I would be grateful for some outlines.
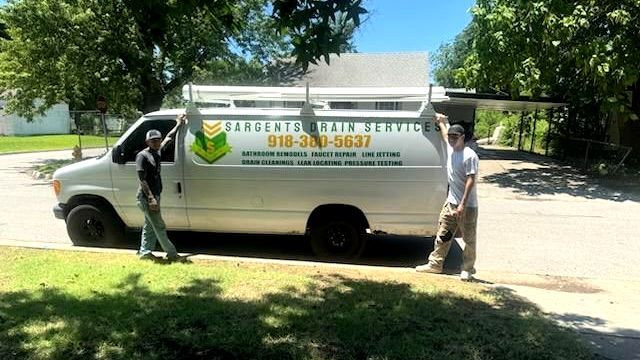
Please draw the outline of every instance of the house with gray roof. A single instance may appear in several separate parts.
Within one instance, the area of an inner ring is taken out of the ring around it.
[[[302,87],[308,82],[311,87],[423,87],[428,85],[429,80],[428,52],[408,52],[406,53],[345,53],[338,55],[334,54],[330,55],[330,65],[319,60],[317,65],[311,64],[305,76],[296,83]]]
[[[429,80],[428,52],[408,52],[406,53],[346,53],[338,55],[334,54],[330,55],[330,64],[320,60],[316,65],[310,64],[307,72],[302,78],[293,83],[297,86],[304,86],[308,83],[310,87],[387,87],[391,88],[410,87],[428,87]],[[328,105],[334,109],[387,110],[418,110],[422,102],[379,101],[380,102],[332,102]]]

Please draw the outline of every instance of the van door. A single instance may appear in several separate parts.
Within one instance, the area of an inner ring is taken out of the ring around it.
[[[111,172],[114,195],[122,217],[127,225],[133,227],[141,227],[144,223],[144,216],[142,212],[137,206],[137,200],[138,178],[135,166],[135,158],[138,152],[146,147],[145,140],[146,132],[151,129],[158,129],[164,137],[176,124],[175,119],[154,119],[143,122],[120,144],[126,160],[126,164],[111,163]],[[184,159],[180,150],[183,146],[182,140],[185,130],[181,129],[175,137],[174,141],[166,146],[161,155],[161,174],[163,186],[161,197],[161,207],[162,215],[168,229],[188,229],[189,227],[183,191],[183,169]]]

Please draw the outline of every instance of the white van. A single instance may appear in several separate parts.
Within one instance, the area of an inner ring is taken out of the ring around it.
[[[214,108],[188,112],[188,125],[181,128],[173,144],[162,153],[162,207],[163,217],[169,230],[235,233],[308,234],[315,253],[324,257],[347,258],[357,256],[362,250],[368,233],[382,233],[429,236],[435,234],[438,216],[446,191],[446,164],[440,135],[436,131],[430,103],[426,111],[384,111],[316,110],[304,115],[297,109]],[[54,208],[55,217],[66,220],[68,234],[74,244],[107,245],[121,237],[125,228],[140,228],[144,222],[143,214],[136,205],[137,178],[134,156],[145,147],[144,136],[149,129],[158,129],[165,135],[175,124],[175,117],[185,109],[153,112],[142,117],[123,135],[106,155],[61,168],[53,176],[58,203]]]

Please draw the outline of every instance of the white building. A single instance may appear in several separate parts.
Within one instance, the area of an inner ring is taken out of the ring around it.
[[[71,123],[68,104],[63,103],[55,105],[47,110],[43,116],[38,116],[29,122],[26,119],[13,114],[8,114],[4,112],[5,101],[0,101],[0,135],[8,136],[23,135],[58,134],[70,134]]]

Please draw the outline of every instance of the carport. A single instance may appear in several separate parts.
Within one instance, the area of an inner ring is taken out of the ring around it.
[[[506,95],[478,93],[461,89],[447,89],[445,93],[449,100],[435,105],[436,109],[453,115],[452,120],[460,119],[467,124],[471,134],[475,128],[476,110],[488,110],[516,112],[520,113],[517,129],[517,140],[513,138],[513,146],[520,151],[548,156],[551,140],[570,142],[571,146],[563,146],[563,151],[560,155],[563,159],[570,158],[578,159],[582,166],[586,168],[595,161],[599,162],[606,161],[612,165],[610,171],[617,171],[631,152],[633,148],[612,143],[577,137],[574,131],[580,124],[570,111],[568,104],[560,99],[541,97],[534,99],[522,96],[514,99]],[[544,111],[548,122],[543,151],[535,152],[536,130],[539,124],[540,116]]]
[[[560,135],[560,124],[566,120],[568,115],[568,104],[557,99],[542,97],[534,99],[522,96],[515,99],[507,95],[478,93],[457,89],[447,89],[445,93],[450,101],[435,104],[436,110],[449,114],[453,121],[460,120],[465,123],[472,134],[475,127],[476,115],[476,110],[484,110],[520,112],[520,119],[518,124],[517,149],[521,151],[534,152],[535,134],[537,127],[540,113],[546,112],[549,120],[544,155],[548,155],[549,142],[552,137]],[[527,145],[523,140],[523,134],[533,134]]]

